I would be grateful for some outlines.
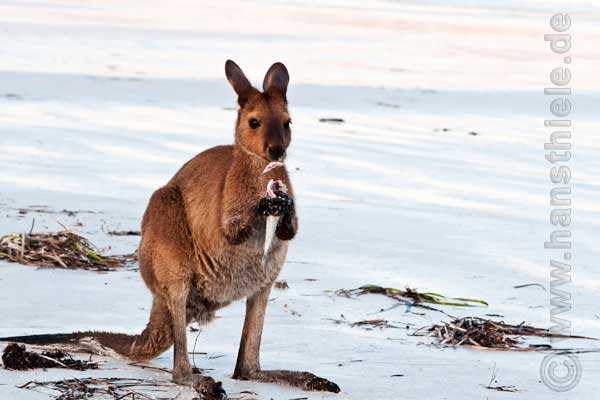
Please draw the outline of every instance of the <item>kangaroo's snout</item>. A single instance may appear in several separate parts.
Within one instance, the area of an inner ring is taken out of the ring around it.
[[[267,148],[269,159],[272,161],[276,161],[278,160],[284,155],[285,151],[284,147],[280,145],[271,145]]]

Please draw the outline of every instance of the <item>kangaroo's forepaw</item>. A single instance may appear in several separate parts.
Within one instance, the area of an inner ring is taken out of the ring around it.
[[[340,389],[338,385],[328,380],[317,376],[309,372],[292,371],[282,370],[267,370],[263,371],[256,371],[245,374],[239,378],[243,379],[254,380],[264,382],[284,384],[294,386],[307,391],[324,391],[336,393],[340,393]]]
[[[205,400],[226,400],[227,396],[225,391],[222,387],[222,382],[216,382],[213,378],[199,374],[193,374],[192,379],[192,387],[199,393],[200,399]]]

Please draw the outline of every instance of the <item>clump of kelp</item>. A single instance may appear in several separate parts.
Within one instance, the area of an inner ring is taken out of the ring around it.
[[[135,261],[135,255],[101,255],[94,245],[90,243],[87,239],[68,230],[64,230],[56,232],[9,234],[0,237],[0,259],[32,266],[61,268],[66,269],[79,269],[99,271],[108,271],[123,267]]]
[[[519,338],[525,336],[532,336],[548,338],[563,338],[594,339],[589,337],[566,335],[554,333],[547,329],[533,327],[523,323],[516,325],[475,317],[455,318],[450,322],[420,329],[414,335],[428,335],[437,339],[441,346],[465,346],[477,349],[496,350],[517,350],[522,351],[547,349],[552,347],[549,345],[523,347],[523,342]]]
[[[83,371],[89,369],[97,369],[98,365],[96,362],[74,359],[73,356],[60,350],[45,351],[40,354],[35,352],[27,351],[25,346],[14,343],[10,343],[4,350],[2,356],[2,361],[5,368],[15,370],[26,370],[40,368],[61,368],[78,370]]]
[[[451,298],[438,293],[430,292],[421,293],[414,289],[408,288],[404,290],[389,287],[385,287],[374,285],[366,285],[353,289],[340,289],[335,292],[338,296],[349,297],[349,298],[368,294],[379,294],[388,297],[408,306],[413,306],[445,313],[443,311],[427,305],[425,303],[440,305],[466,307],[488,306],[488,303],[482,300],[459,297]]]

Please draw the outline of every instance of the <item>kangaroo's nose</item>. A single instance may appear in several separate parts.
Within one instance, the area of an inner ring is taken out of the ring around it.
[[[280,159],[282,155],[283,155],[285,151],[283,147],[284,146],[277,145],[273,145],[275,146],[268,146],[268,152],[269,158],[273,161]]]

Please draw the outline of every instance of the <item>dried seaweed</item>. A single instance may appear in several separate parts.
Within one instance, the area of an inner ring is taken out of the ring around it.
[[[341,124],[345,122],[345,120],[341,118],[334,117],[332,118],[321,118],[320,117],[319,122],[324,123],[328,123]]]
[[[16,370],[24,370],[40,368],[61,368],[78,370],[97,369],[99,365],[95,362],[75,359],[69,354],[59,350],[45,351],[40,354],[26,350],[25,346],[14,343],[10,343],[3,351],[2,360],[5,368]]]
[[[72,210],[64,209],[60,211],[56,211],[51,209],[44,205],[32,205],[25,208],[21,208],[17,209],[19,214],[22,215],[28,214],[30,212],[34,213],[49,214],[64,214],[70,217],[73,217],[77,215],[82,213],[91,214],[95,214],[98,212],[87,210]]]
[[[347,320],[343,314],[340,319],[327,318],[326,320],[330,320],[337,324],[341,324],[348,325],[351,327],[359,327],[363,328],[367,330],[371,330],[375,328],[379,328],[381,330],[385,328],[394,328],[398,329],[402,327],[395,325],[391,324],[388,320],[382,319],[376,319],[364,320],[353,322]],[[405,326],[408,328],[408,325]]]
[[[334,292],[336,295],[350,298],[366,294],[379,294],[384,295],[410,307],[418,307],[442,313],[449,316],[447,313],[439,309],[429,306],[423,303],[429,303],[438,305],[442,305],[466,307],[488,306],[487,302],[482,300],[465,298],[460,297],[456,298],[449,298],[440,294],[431,292],[421,293],[413,289],[407,288],[404,290],[393,288],[387,288],[375,285],[367,285],[352,289],[340,289]],[[388,310],[382,309],[380,312]],[[395,305],[389,309],[395,308]]]
[[[419,335],[423,330],[429,332],[429,336],[436,338],[441,346],[467,346],[479,349],[510,350],[530,351],[540,349],[537,347],[528,347],[520,346],[524,343],[517,338],[524,336],[532,336],[552,338],[567,338],[594,339],[589,337],[565,335],[554,333],[547,329],[533,327],[522,323],[518,325],[512,325],[502,322],[498,322],[486,319],[475,317],[456,318],[448,323],[444,323],[419,330],[414,334]]]
[[[377,328],[381,329],[386,328],[400,328],[397,326],[393,325],[389,323],[389,321],[382,319],[373,319],[369,320],[363,320],[351,323],[350,326],[353,327],[365,327],[368,329]]]
[[[130,378],[90,378],[77,378],[54,381],[41,382],[31,381],[18,387],[22,389],[39,390],[40,388],[49,389],[59,393],[53,397],[57,400],[86,400],[91,398],[120,400],[125,399],[154,399],[156,397],[140,392],[141,388],[147,388],[146,392],[158,389],[162,387],[174,387],[175,385],[168,382],[144,379]]]
[[[529,287],[538,287],[545,291],[546,291],[546,287],[538,283],[531,283],[529,284],[525,284],[514,286],[515,289],[517,289]]]
[[[108,231],[107,233],[112,236],[141,236],[141,232],[140,231],[132,230],[128,230],[118,231],[112,230],[114,231]]]
[[[117,269],[135,261],[135,254],[125,255],[101,255],[97,249],[85,238],[67,230],[56,232],[11,234],[0,237],[0,259],[23,264],[44,267],[51,267],[67,269],[80,269],[100,271],[105,271]]]

